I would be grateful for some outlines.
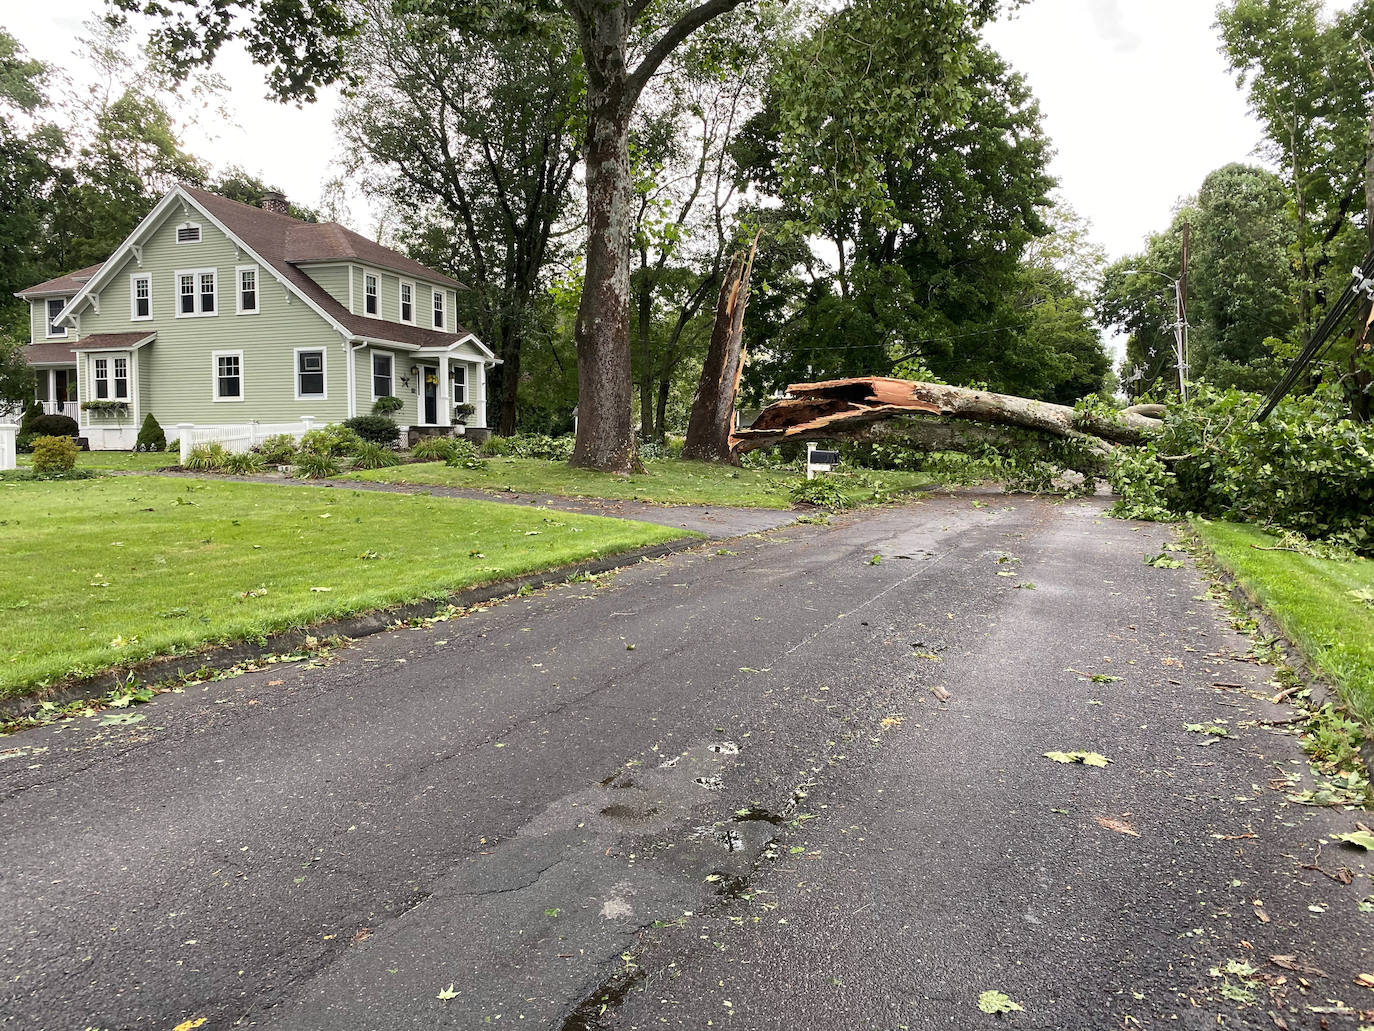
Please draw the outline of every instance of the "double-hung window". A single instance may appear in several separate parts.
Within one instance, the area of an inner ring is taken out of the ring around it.
[[[95,386],[95,395],[97,399],[105,400],[110,398],[109,367],[108,358],[95,358],[93,362],[93,374]]]
[[[217,313],[217,270],[213,269],[181,270],[175,273],[177,300],[176,314],[178,318],[185,317],[212,316]]]
[[[409,324],[414,324],[415,320],[414,311],[414,283],[401,280],[399,290],[399,299],[400,321]]]
[[[445,313],[444,292],[439,289],[433,289],[433,326],[437,329],[445,329]]]
[[[451,366],[453,389],[453,403],[458,404],[467,403],[466,368],[462,363],[456,363]]]
[[[136,321],[151,319],[151,275],[144,273],[131,276],[131,320]]]
[[[297,399],[322,398],[326,397],[325,382],[325,352],[320,349],[298,349],[296,353],[296,374],[297,378],[296,391]]]
[[[393,376],[394,368],[393,355],[386,352],[372,352],[372,385],[373,401],[381,397],[393,395]]]
[[[255,314],[259,312],[258,268],[254,266],[246,266],[237,268],[237,314]]]
[[[112,358],[113,372],[114,400],[127,400],[129,396],[129,373],[127,357],[116,357]]]
[[[51,337],[66,337],[68,331],[66,326],[56,323],[56,319],[68,302],[63,298],[51,298],[46,301],[46,336]]]
[[[243,401],[243,354],[240,350],[231,352],[214,352],[211,357],[214,364],[213,397],[215,401]]]
[[[379,314],[378,281],[377,276],[370,274],[365,274],[364,280],[365,306],[365,314],[374,316]]]

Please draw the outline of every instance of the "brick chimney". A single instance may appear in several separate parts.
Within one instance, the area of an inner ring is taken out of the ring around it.
[[[261,198],[260,206],[263,210],[282,215],[289,215],[289,207],[286,197],[282,193],[275,191],[265,191]]]

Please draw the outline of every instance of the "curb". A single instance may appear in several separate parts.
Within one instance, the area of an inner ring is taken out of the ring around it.
[[[224,668],[265,656],[300,650],[308,637],[342,637],[355,639],[385,632],[397,622],[427,618],[449,607],[468,608],[518,593],[524,587],[535,589],[559,583],[579,574],[595,575],[717,542],[693,534],[673,541],[555,567],[454,592],[441,599],[409,603],[338,618],[282,631],[258,640],[210,645],[176,655],[163,656],[109,669],[19,697],[0,700],[0,719],[25,717],[44,701],[60,704],[95,699],[124,684],[130,675],[153,684],[193,674],[205,668]]]

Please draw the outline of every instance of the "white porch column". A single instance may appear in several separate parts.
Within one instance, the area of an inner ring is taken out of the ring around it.
[[[479,360],[476,364],[476,389],[473,393],[472,402],[476,409],[472,417],[474,428],[487,428],[487,388],[486,363]]]
[[[453,425],[453,403],[451,397],[450,357],[447,353],[440,357],[439,371],[437,423],[441,426],[449,427]]]
[[[17,468],[17,442],[18,424],[12,423],[0,423],[0,471],[13,470]]]
[[[193,423],[179,423],[175,425],[178,432],[179,456],[179,464],[185,466],[189,459],[192,446],[191,431],[195,428]]]
[[[304,415],[299,418],[303,425],[302,435],[309,432],[313,429],[313,424],[315,420],[315,417],[310,415]]]

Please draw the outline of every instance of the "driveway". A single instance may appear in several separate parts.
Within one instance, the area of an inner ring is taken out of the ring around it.
[[[1374,968],[1365,898],[1374,893],[1362,855],[1322,837],[1353,828],[1357,814],[1290,803],[1287,779],[1306,771],[1286,706],[1271,704],[1273,670],[1256,662],[1193,567],[1153,568],[1142,561],[1172,540],[1170,528],[1106,520],[1101,501],[1063,503],[969,492],[703,546],[590,583],[568,584],[427,627],[370,637],[315,667],[281,667],[160,697],[129,727],[87,718],[6,738],[0,772],[1,1027],[385,1029],[523,1026],[575,1031],[597,1028],[1357,1028],[1374,995],[1353,978]],[[996,1017],[977,1008],[983,992],[999,991],[1024,1009]],[[1099,753],[1106,767],[1051,762],[1050,751]],[[1188,732],[1190,723],[1224,726],[1227,737]]]

